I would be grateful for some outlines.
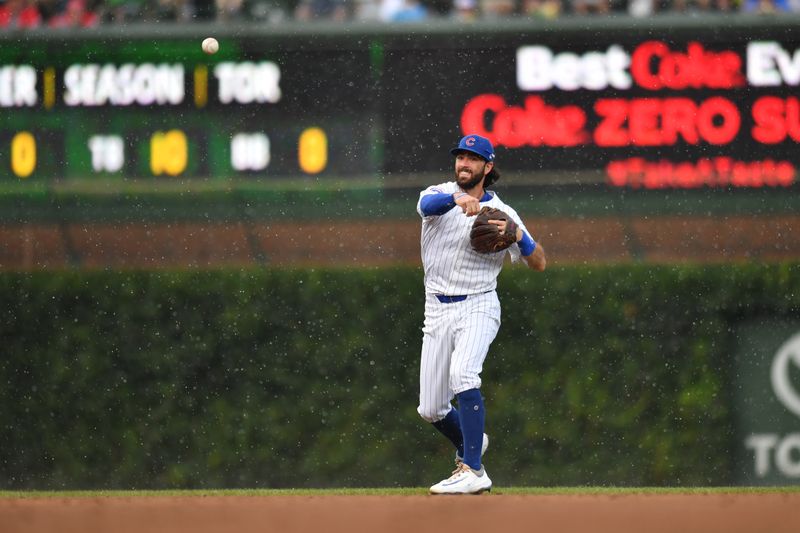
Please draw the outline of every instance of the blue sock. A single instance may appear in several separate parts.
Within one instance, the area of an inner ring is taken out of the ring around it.
[[[479,389],[471,389],[458,394],[458,408],[463,436],[464,445],[464,462],[477,472],[481,467],[481,450],[483,439],[485,416],[484,404]]]
[[[456,448],[459,456],[463,457],[463,436],[458,411],[451,408],[451,409],[444,419],[432,423],[432,425],[450,440]]]

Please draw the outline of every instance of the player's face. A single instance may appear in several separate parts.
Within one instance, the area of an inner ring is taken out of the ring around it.
[[[455,173],[456,181],[461,188],[465,190],[471,189],[481,183],[489,169],[487,169],[487,162],[479,156],[470,152],[461,152],[456,155],[455,162]]]

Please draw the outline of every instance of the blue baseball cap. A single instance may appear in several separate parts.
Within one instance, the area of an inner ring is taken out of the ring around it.
[[[495,154],[492,144],[487,138],[474,134],[470,134],[461,139],[457,147],[452,149],[450,152],[453,156],[462,151],[466,151],[474,153],[481,157],[488,162],[494,162]]]

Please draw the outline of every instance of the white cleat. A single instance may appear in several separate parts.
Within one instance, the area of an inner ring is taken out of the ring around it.
[[[473,470],[466,464],[462,462],[458,464],[451,477],[440,482],[434,485],[430,488],[430,493],[435,495],[448,494],[452,495],[463,494],[479,494],[490,491],[492,486],[491,480],[483,467],[477,472]]]
[[[481,450],[481,458],[485,453],[489,444],[489,439],[487,434],[483,432],[483,436]],[[459,456],[457,451],[456,454],[455,461],[457,465],[463,462],[463,457]]]

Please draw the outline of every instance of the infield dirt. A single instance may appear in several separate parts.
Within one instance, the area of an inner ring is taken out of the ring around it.
[[[350,533],[358,532],[421,533],[448,531],[503,532],[676,533],[797,533],[800,529],[800,493],[754,494],[528,495],[435,496],[180,496],[0,498],[0,532],[7,533],[154,533],[168,532],[219,533],[279,532]]]

